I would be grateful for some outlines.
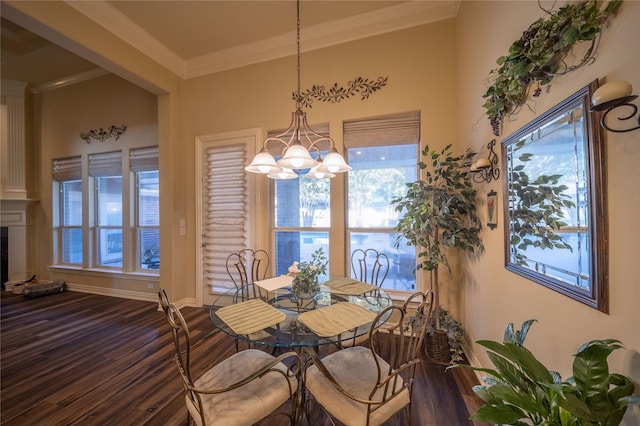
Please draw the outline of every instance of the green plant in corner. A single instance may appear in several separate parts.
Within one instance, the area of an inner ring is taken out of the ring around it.
[[[464,336],[464,330],[461,324],[450,314],[448,310],[441,308],[440,311],[440,328],[446,332],[450,354],[450,361],[455,364],[464,360],[463,356],[462,343]],[[435,311],[433,311],[427,328],[427,333],[432,333],[436,328],[436,322]]]
[[[450,151],[451,145],[447,145],[441,152],[436,152],[427,146],[422,150],[423,160],[418,165],[424,176],[421,180],[407,184],[408,189],[406,195],[392,199],[396,210],[403,215],[395,228],[407,239],[409,245],[420,247],[418,268],[431,272],[431,284],[434,294],[434,313],[436,320],[435,330],[442,330],[438,270],[440,264],[450,267],[447,258],[447,249],[456,248],[472,253],[484,249],[480,236],[481,224],[476,211],[476,190],[472,187],[469,168],[476,153],[469,149],[463,154],[455,155]]]
[[[633,395],[634,383],[624,375],[609,372],[607,358],[613,351],[623,347],[618,340],[611,339],[590,341],[581,346],[575,355],[573,366],[573,376],[563,381],[559,373],[547,369],[524,345],[527,333],[534,320],[523,322],[519,330],[514,330],[513,324],[507,324],[502,343],[481,339],[478,344],[488,349],[487,353],[496,369],[480,368],[458,365],[490,374],[482,380],[487,384],[475,386],[474,391],[486,404],[479,408],[470,419],[497,424],[525,425],[592,426],[611,426],[620,425],[628,405],[640,405],[640,395]]]
[[[525,104],[531,87],[535,86],[533,96],[539,96],[542,86],[549,84],[554,76],[566,73],[583,65],[593,62],[599,34],[607,19],[616,13],[623,0],[611,0],[602,10],[597,0],[588,0],[573,4],[569,4],[555,11],[544,10],[548,15],[547,19],[540,18],[534,22],[523,32],[522,37],[514,42],[510,47],[507,55],[499,57],[496,62],[499,67],[491,71],[492,83],[483,96],[485,108],[495,135],[500,136],[504,119],[509,115],[515,113],[519,107]],[[577,65],[569,66],[564,60],[576,44],[589,40],[591,44],[581,61]]]

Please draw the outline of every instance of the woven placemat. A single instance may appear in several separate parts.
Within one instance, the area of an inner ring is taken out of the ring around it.
[[[333,291],[344,294],[353,295],[358,295],[375,290],[377,290],[377,287],[367,283],[352,279],[352,278],[341,277],[339,278],[335,278],[328,281],[324,284],[328,287]]]
[[[342,302],[300,314],[298,320],[320,337],[325,337],[337,335],[365,324],[371,322],[375,319],[376,314],[360,306],[346,302]]]
[[[223,307],[217,310],[215,314],[237,334],[242,335],[250,334],[276,324],[286,319],[286,315],[282,312],[263,301],[259,299],[252,299],[247,301]]]

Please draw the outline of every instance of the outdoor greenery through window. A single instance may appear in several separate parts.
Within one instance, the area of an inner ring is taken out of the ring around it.
[[[331,180],[302,178],[287,180],[275,180],[274,185],[273,212],[276,254],[275,259],[276,275],[286,274],[289,266],[295,261],[306,261],[317,248],[322,248],[329,258],[340,255],[344,260],[349,275],[351,254],[354,250],[372,248],[387,255],[390,261],[390,268],[382,287],[389,290],[412,291],[416,288],[416,251],[403,240],[398,241],[399,234],[394,229],[400,216],[391,203],[392,199],[405,194],[407,183],[417,180],[420,125],[419,112],[403,114],[353,121],[344,123],[344,140],[347,160],[353,170],[347,173],[345,181],[346,205],[346,228],[336,229],[336,221],[331,220],[330,190]],[[347,242],[339,253],[329,253],[329,236],[338,232],[347,236]]]
[[[364,250],[371,248],[386,254],[390,261],[389,273],[381,286],[386,289],[405,291],[413,291],[416,287],[416,247],[409,246],[399,233],[395,231],[400,215],[390,201],[405,194],[407,189],[406,184],[415,181],[419,175],[417,166],[419,150],[420,120],[419,112],[405,113],[344,122],[344,142],[347,149],[347,159],[353,170],[349,172],[347,196],[348,204],[347,232],[349,244],[348,254],[358,249]]]
[[[275,180],[274,221],[276,255],[275,259],[276,275],[286,274],[289,267],[294,261],[309,260],[316,249],[321,247],[326,255],[329,251],[330,203],[330,181],[326,179],[311,179],[303,177],[297,179]]]

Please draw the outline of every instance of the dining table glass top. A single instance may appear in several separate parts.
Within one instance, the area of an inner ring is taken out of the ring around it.
[[[214,325],[223,332],[235,338],[254,344],[283,348],[317,347],[322,345],[335,344],[339,347],[348,341],[368,333],[378,313],[392,304],[392,300],[382,289],[347,278],[332,278],[323,284],[319,292],[310,298],[296,298],[289,286],[276,289],[266,290],[255,284],[250,284],[251,290],[233,288],[220,295],[210,307],[210,318]],[[380,318],[378,326],[389,318]]]

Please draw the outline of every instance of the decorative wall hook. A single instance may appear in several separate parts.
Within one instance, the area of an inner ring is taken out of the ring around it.
[[[613,81],[603,85],[596,90],[592,97],[592,106],[589,111],[603,111],[600,122],[601,126],[608,131],[619,133],[629,132],[635,130],[640,129],[640,114],[637,118],[638,126],[622,129],[614,129],[607,124],[607,118],[608,114],[617,109],[626,107],[631,109],[629,115],[616,117],[620,121],[624,121],[634,119],[639,107],[630,102],[637,98],[637,95],[632,95],[632,85],[625,81]]]
[[[498,157],[493,148],[494,148],[496,142],[495,138],[486,145],[489,152],[488,158],[481,158],[475,163],[471,165],[470,171],[472,174],[473,181],[477,183],[487,182],[487,183],[498,179],[500,175],[500,171],[498,165]]]
[[[117,141],[121,135],[125,133],[127,128],[124,124],[120,127],[113,125],[106,130],[100,128],[96,130],[90,130],[86,132],[80,132],[80,138],[84,140],[88,144],[93,140],[103,142],[113,137]]]

